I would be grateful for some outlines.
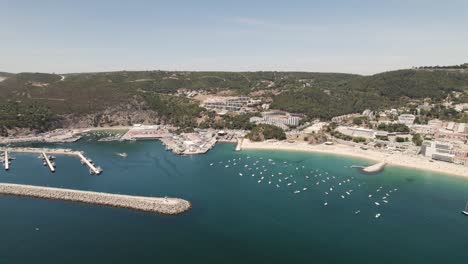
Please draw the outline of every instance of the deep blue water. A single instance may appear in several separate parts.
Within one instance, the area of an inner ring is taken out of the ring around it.
[[[53,147],[68,147],[83,151],[105,170],[100,176],[92,176],[76,157],[57,156],[57,172],[52,175],[34,154],[16,154],[9,171],[0,170],[0,181],[7,182],[140,195],[181,197],[192,202],[193,210],[178,216],[156,215],[124,209],[101,207],[74,203],[5,196],[0,197],[0,263],[425,263],[465,263],[468,258],[468,218],[460,214],[468,198],[468,179],[396,167],[387,167],[384,172],[374,175],[365,175],[348,167],[355,164],[368,165],[367,161],[329,155],[294,152],[246,151],[234,152],[231,144],[219,144],[206,155],[183,157],[165,151],[160,142],[105,142],[81,141],[76,143],[46,146]],[[117,156],[115,152],[127,152],[129,156],[125,159]]]

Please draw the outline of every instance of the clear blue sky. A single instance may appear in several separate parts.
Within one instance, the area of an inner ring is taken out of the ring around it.
[[[368,1],[346,0],[290,0],[286,1],[264,0],[185,0],[146,1],[94,0],[0,0],[0,71],[17,72],[30,71],[59,73],[122,70],[217,70],[250,71],[257,70],[343,72],[368,74],[395,69],[421,65],[447,65],[468,62],[468,0],[378,0]]]

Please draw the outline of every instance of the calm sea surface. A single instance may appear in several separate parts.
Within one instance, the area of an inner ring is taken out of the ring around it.
[[[193,208],[187,213],[176,216],[155,215],[123,209],[101,207],[74,203],[5,196],[0,196],[0,263],[425,263],[468,263],[468,218],[460,214],[468,198],[468,179],[389,166],[378,175],[365,175],[349,167],[356,164],[367,165],[367,161],[327,155],[295,152],[248,151],[234,152],[234,144],[220,144],[207,154],[190,157],[177,156],[165,150],[159,142],[98,142],[86,140],[70,144],[33,146],[64,147],[82,150],[105,170],[100,176],[89,175],[88,171],[75,157],[57,156],[57,172],[52,175],[34,154],[16,154],[9,171],[0,170],[0,182],[7,182],[137,195],[181,197],[192,202]],[[128,152],[128,158],[118,157],[117,152]]]

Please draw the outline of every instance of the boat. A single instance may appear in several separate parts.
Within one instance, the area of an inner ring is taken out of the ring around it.
[[[468,200],[464,211],[462,211],[463,214],[467,216],[468,216]]]
[[[117,155],[119,155],[121,157],[125,158],[129,155],[128,154],[124,152],[122,153],[117,153]]]
[[[381,215],[382,214],[378,213],[375,215],[375,218],[379,218]]]

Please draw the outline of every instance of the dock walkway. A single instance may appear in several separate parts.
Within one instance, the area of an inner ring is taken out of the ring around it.
[[[6,149],[4,152],[4,164],[5,170],[9,170],[9,161],[8,152]]]
[[[55,172],[55,168],[51,162],[48,156],[45,152],[42,152],[42,155],[44,159],[51,171],[51,172]]]

